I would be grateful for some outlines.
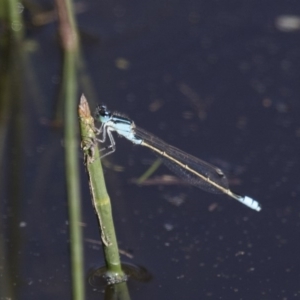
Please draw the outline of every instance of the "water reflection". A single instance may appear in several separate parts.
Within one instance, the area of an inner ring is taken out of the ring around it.
[[[102,288],[107,285],[113,285],[121,282],[118,282],[118,278],[115,277],[114,274],[109,274],[106,269],[106,265],[101,267],[95,270],[91,270],[90,273],[89,278],[88,280],[91,286],[95,287]],[[152,276],[149,271],[145,268],[141,266],[129,263],[122,263],[122,268],[125,273],[127,276],[127,280],[133,279],[136,281],[145,283],[150,281],[152,280]]]

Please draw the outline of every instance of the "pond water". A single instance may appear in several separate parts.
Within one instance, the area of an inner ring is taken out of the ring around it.
[[[130,1],[97,1],[87,0],[78,7],[77,19],[92,108],[103,102],[112,110],[127,114],[138,125],[169,143],[220,168],[228,175],[231,190],[257,199],[263,207],[259,213],[226,196],[207,193],[174,178],[171,183],[165,181],[163,175],[174,175],[163,165],[140,187],[133,182],[157,159],[151,152],[115,136],[117,150],[104,161],[106,182],[112,203],[115,225],[122,261],[141,267],[150,274],[144,282],[129,280],[129,292],[132,299],[231,299],[250,300],[297,299],[300,295],[299,281],[300,267],[300,165],[299,161],[300,139],[300,4],[295,1]],[[15,102],[3,145],[2,158],[1,221],[2,277],[2,300],[8,295],[14,295],[11,299],[59,299],[71,297],[71,281],[67,200],[65,174],[63,128],[53,123],[61,76],[61,57],[55,16],[42,26],[32,26],[32,14],[26,10],[26,49],[28,59],[25,69],[26,76],[15,91],[22,95],[23,102]],[[104,299],[103,288],[96,288],[87,283],[90,271],[101,267],[104,263],[97,222],[91,202],[86,174],[78,141],[78,158],[81,164],[82,224],[83,228],[87,299]],[[52,1],[39,1],[42,10],[51,11]],[[2,60],[9,59],[3,51]]]

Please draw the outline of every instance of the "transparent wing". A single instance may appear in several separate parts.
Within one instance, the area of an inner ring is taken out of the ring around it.
[[[209,192],[216,193],[223,193],[225,192],[216,187],[216,185],[228,190],[228,181],[224,173],[220,169],[209,164],[204,161],[184,152],[183,151],[164,142],[160,139],[140,128],[136,127],[134,129],[136,137],[140,138],[146,142],[146,144],[141,144],[147,147],[147,143],[148,144],[160,150],[162,153],[155,152],[162,160],[166,166],[178,176],[189,183],[197,187]],[[204,178],[198,176],[190,170],[191,169],[202,175]],[[175,159],[171,160],[162,154],[165,153],[171,157]],[[176,163],[175,160],[180,162],[180,164]],[[215,184],[210,183],[214,182]]]

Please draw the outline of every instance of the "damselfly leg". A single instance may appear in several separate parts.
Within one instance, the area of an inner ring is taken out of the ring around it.
[[[112,129],[104,123],[104,125],[103,123],[99,129],[94,128],[98,131],[95,131],[96,134],[101,136],[98,138],[96,138],[96,141],[101,143],[101,144],[105,142],[106,140],[107,135],[110,142],[110,145],[107,146],[100,149],[100,151],[104,151],[108,150],[108,151],[100,156],[101,159],[110,154],[116,151],[116,144],[112,134]]]

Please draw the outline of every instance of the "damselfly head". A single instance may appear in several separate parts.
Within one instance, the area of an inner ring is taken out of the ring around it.
[[[96,109],[95,114],[95,118],[103,123],[104,123],[111,119],[111,115],[112,115],[110,111],[109,111],[105,105],[99,105]]]

